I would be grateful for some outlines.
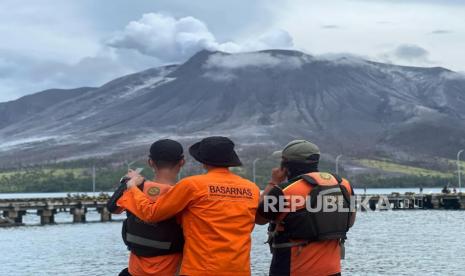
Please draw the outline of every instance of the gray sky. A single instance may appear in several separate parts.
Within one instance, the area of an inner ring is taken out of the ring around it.
[[[368,59],[405,65],[426,66],[440,66],[459,71],[465,71],[465,1],[449,0],[346,0],[342,1],[274,0],[237,0],[233,1],[201,0],[192,1],[182,0],[137,0],[70,0],[66,1],[46,0],[23,1],[11,0],[1,0],[0,5],[0,102],[10,100],[49,88],[70,88],[82,86],[96,86],[122,75],[163,64],[181,62],[197,51],[203,48],[234,52],[249,51],[271,48],[292,48],[315,55],[332,54],[347,54],[358,55]]]

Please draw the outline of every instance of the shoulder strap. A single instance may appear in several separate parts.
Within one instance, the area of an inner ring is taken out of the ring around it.
[[[333,174],[333,178],[334,176],[337,180],[343,196],[345,201],[349,204],[349,209],[351,204],[350,199],[350,194],[347,188],[342,184],[343,180],[341,177],[335,174]],[[350,224],[351,216],[348,216],[346,231],[349,231],[350,227]]]
[[[343,181],[343,180],[339,175],[335,174],[331,174],[337,181],[339,185],[341,185]]]
[[[299,178],[304,180],[308,183],[313,186],[317,186],[318,184],[318,183],[312,176],[304,174],[305,175],[301,175]]]
[[[332,174],[333,177],[337,180],[339,188],[340,188],[344,198],[349,204],[350,202],[350,194],[346,187],[342,184],[343,180],[343,178],[336,174]]]
[[[307,174],[300,175],[298,179],[302,179],[306,181],[308,183],[313,186],[317,186],[319,185],[317,180],[311,176]],[[338,183],[336,184],[341,185],[343,181],[343,180],[339,175],[335,174],[331,174],[336,180]]]

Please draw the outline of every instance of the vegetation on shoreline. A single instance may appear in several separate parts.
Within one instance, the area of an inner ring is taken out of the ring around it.
[[[449,172],[443,172],[435,170],[416,167],[412,166],[397,164],[392,162],[381,160],[360,159],[358,162],[365,167],[377,169],[387,172],[395,173],[399,173],[411,176],[427,177],[438,178],[449,178],[453,177],[453,174]]]
[[[96,191],[113,191],[118,184],[118,180],[126,173],[127,167],[124,163],[112,163],[99,160],[77,161],[24,168],[16,170],[0,170],[0,193],[33,192],[87,192],[92,190],[92,165],[96,166]],[[454,186],[457,181],[456,175],[449,170],[444,172],[435,170],[397,164],[388,161],[384,161],[363,159],[358,162],[369,168],[374,168],[378,171],[363,174],[351,175],[350,180],[356,188],[385,188],[408,187],[441,187],[447,185]],[[260,159],[256,164],[256,183],[263,188],[269,180],[270,171],[278,162],[274,159]],[[182,177],[203,172],[201,166],[189,159],[181,173]],[[238,174],[249,179],[253,180],[252,162],[246,162],[244,167],[232,169]],[[153,174],[144,161],[138,161],[131,168],[144,167],[143,175],[149,179],[153,178]],[[323,171],[333,171],[334,163],[322,161],[319,168]],[[348,173],[341,167],[341,175],[344,176]],[[383,171],[396,174],[387,175]]]

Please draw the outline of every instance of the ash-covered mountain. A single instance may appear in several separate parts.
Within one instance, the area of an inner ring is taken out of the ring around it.
[[[457,149],[465,147],[465,76],[443,68],[420,68],[378,63],[355,58],[325,59],[311,56],[297,51],[268,50],[258,52],[234,54],[204,51],[198,53],[183,64],[160,67],[122,77],[97,88],[82,88],[71,90],[49,90],[11,102],[0,103],[0,163],[14,162],[41,162],[46,160],[83,158],[125,152],[140,146],[146,146],[154,140],[163,137],[171,137],[188,142],[206,135],[226,135],[235,139],[239,147],[249,148],[255,145],[278,147],[295,138],[305,138],[316,142],[329,154],[342,153],[358,157],[388,156],[399,159],[454,156]]]

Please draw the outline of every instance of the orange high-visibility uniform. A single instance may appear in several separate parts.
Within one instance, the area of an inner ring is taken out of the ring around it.
[[[129,258],[128,270],[131,275],[136,276],[148,276],[152,275],[169,276],[173,276],[178,271],[183,254],[179,253],[150,257],[141,257],[131,252]],[[168,192],[172,187],[171,185],[152,182],[150,181],[145,181],[143,189],[143,193],[147,198],[149,200],[153,202],[162,195]],[[124,208],[119,210],[124,212]]]
[[[341,272],[341,248],[339,240],[324,240],[312,242],[304,246],[297,246],[275,249],[273,254],[273,258],[270,271],[272,275],[308,276],[306,275],[325,276],[336,274]],[[305,197],[311,193],[313,186],[309,184],[304,179],[300,179],[294,182],[283,183],[273,188],[266,197],[274,197],[278,198],[286,195],[291,203],[293,196]],[[327,173],[315,172],[309,174],[320,186],[330,186],[337,185],[338,182],[335,177]],[[259,215],[271,221],[277,221],[283,213],[273,211],[271,208],[265,212],[264,209],[264,203],[262,202],[259,207],[258,211]],[[341,185],[345,188],[350,196],[354,194],[353,188],[347,179],[342,179]],[[289,240],[286,236],[282,237],[277,236],[281,243],[294,242],[300,242],[297,240]],[[296,209],[306,208],[301,206]],[[303,220],[301,225],[306,225]],[[292,203],[290,206],[292,210]]]
[[[251,233],[254,227],[255,215],[259,200],[259,189],[255,184],[232,173],[226,168],[216,168],[203,175],[194,176],[183,179],[167,193],[159,198],[156,202],[151,202],[140,190],[135,187],[130,188],[117,203],[127,209],[140,218],[148,222],[161,221],[180,213],[185,240],[180,275],[228,275],[241,276],[250,275],[250,265]]]

